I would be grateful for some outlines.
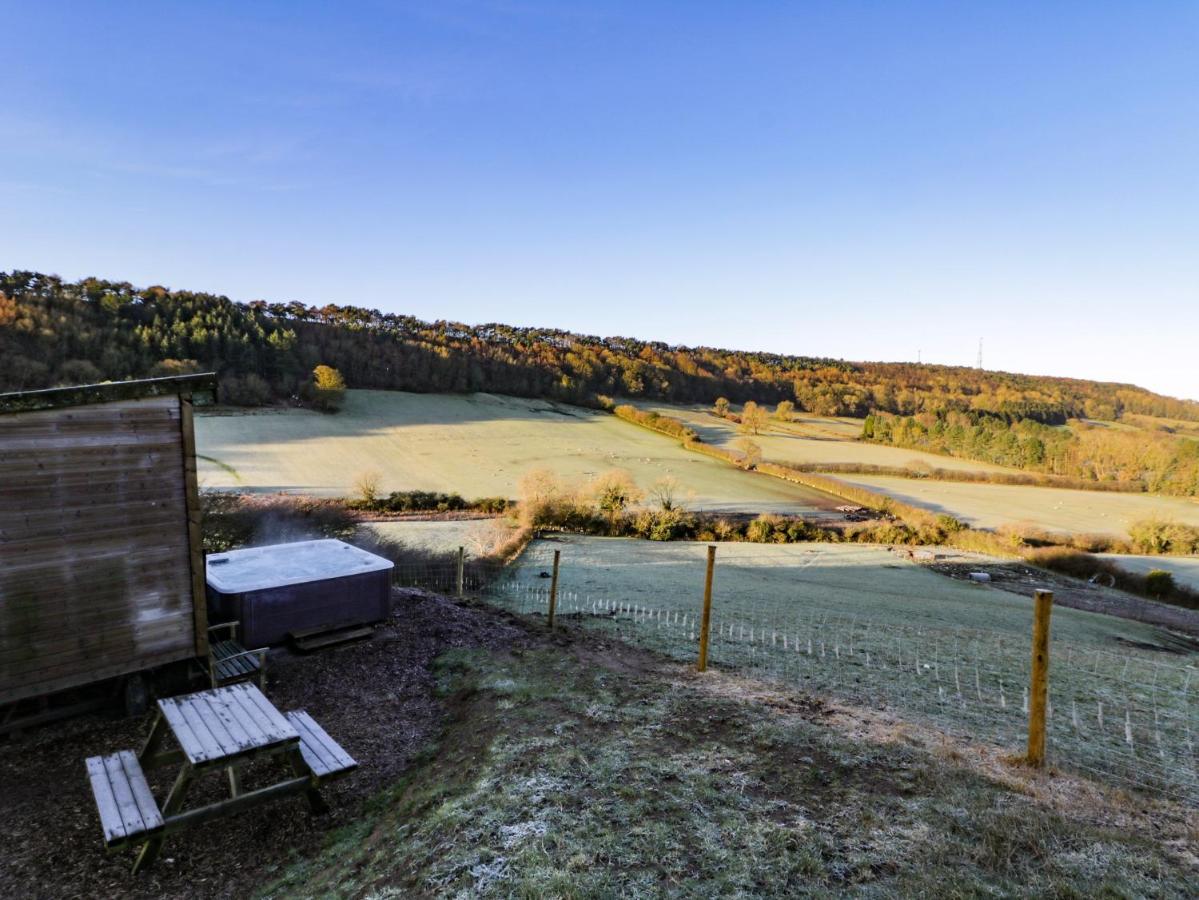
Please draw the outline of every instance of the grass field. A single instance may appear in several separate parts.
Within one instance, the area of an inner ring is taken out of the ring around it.
[[[949,579],[876,546],[722,544],[718,546],[711,628],[711,658],[715,663],[859,703],[879,704],[1011,748],[1020,747],[1026,725],[1032,597]],[[1199,799],[1199,778],[1193,736],[1199,733],[1199,711],[1194,704],[1196,653],[1191,645],[1157,627],[1059,606],[1053,612],[1050,744],[1058,764],[1168,794]],[[533,543],[509,582],[494,589],[495,602],[521,612],[545,614],[550,548],[562,550],[558,607],[561,619],[684,659],[695,659],[704,575],[705,546],[695,543],[656,544],[615,539],[570,537]]]
[[[679,479],[695,508],[726,511],[764,511],[813,514],[839,502],[817,491],[745,472],[683,450],[677,443],[603,413],[542,401],[490,395],[441,395],[349,390],[344,410],[332,415],[296,410],[199,415],[195,421],[202,487],[209,488],[300,491],[327,496],[349,495],[356,474],[370,469],[381,473],[383,490],[421,490],[457,492],[466,497],[515,496],[520,478],[529,470],[545,467],[579,482],[613,468],[627,469],[644,488],[668,474]]]
[[[457,492],[467,497],[515,496],[520,478],[531,469],[546,468],[580,482],[615,467],[628,470],[643,488],[669,474],[682,482],[690,506],[710,511],[773,512],[817,516],[841,502],[815,490],[747,472],[685,450],[676,441],[602,413],[548,402],[490,395],[440,395],[350,390],[344,410],[331,416],[301,409],[203,414],[195,420],[203,488],[298,491],[327,496],[350,495],[356,474],[370,470],[381,472],[383,490],[424,490]],[[899,478],[890,476],[842,475],[845,480],[985,528],[1028,523],[1051,531],[1124,535],[1132,521],[1156,516],[1199,525],[1199,503],[1181,498]],[[986,469],[984,464],[849,440],[859,422],[802,415],[795,423],[756,438],[767,458],[796,463],[843,462],[905,466],[917,461],[945,468]],[[729,445],[739,436],[734,425],[693,407],[645,406],[684,419],[712,444]]]
[[[855,617],[889,627],[910,626],[949,630],[955,627],[982,629],[1026,642],[1030,632],[1031,596],[999,591],[948,578],[875,544],[774,544],[723,543],[718,545],[714,600],[715,614],[758,616],[817,610],[846,618]],[[565,536],[534,542],[517,566],[516,579],[536,587],[549,550],[561,549],[560,589],[583,596],[605,597],[617,602],[697,612],[703,588],[706,545],[693,542],[662,543],[616,538]],[[1054,638],[1118,651],[1121,639],[1157,644],[1164,636],[1156,627],[1063,607],[1054,612]]]
[[[455,651],[439,659],[438,683],[448,707],[445,736],[399,786],[378,796],[366,815],[345,825],[317,857],[297,858],[262,895],[271,898],[310,897],[606,898],[981,897],[1183,897],[1193,889],[1182,815],[1141,814],[1125,803],[1093,802],[1071,783],[1069,803],[1048,802],[1038,781],[1016,767],[970,768],[978,753],[901,725],[873,723],[805,696],[779,692],[719,673],[703,675],[606,642],[557,636],[551,650],[537,644],[502,653]]]
[[[1115,554],[1099,554],[1104,558],[1128,570],[1143,574],[1158,569],[1172,573],[1177,583],[1199,590],[1199,557],[1153,556],[1146,556]]]
[[[765,459],[781,463],[802,464],[853,464],[904,467],[924,465],[935,468],[964,471],[1012,471],[991,464],[854,440],[861,434],[862,419],[820,417],[796,412],[794,420],[786,423],[771,419],[763,433],[751,439],[761,447]],[[640,403],[638,407],[683,421],[697,432],[704,442],[734,450],[736,441],[743,436],[736,423],[710,414],[706,407]]]
[[[456,552],[458,547],[463,547],[468,557],[480,556],[497,543],[497,535],[510,533],[510,529],[505,527],[502,519],[464,519],[462,520],[435,521],[409,520],[367,523],[364,527],[368,528],[384,538],[397,541],[413,548],[438,553]]]
[[[1028,524],[1055,532],[1108,534],[1126,537],[1129,524],[1141,519],[1159,517],[1199,525],[1199,503],[1182,498],[1143,494],[1122,494],[1025,486],[914,479],[885,475],[837,474],[840,479],[934,511],[948,513],[976,527],[990,529],[1003,525]],[[948,470],[1016,473],[1020,471],[975,461],[852,440],[860,432],[861,420],[819,417],[798,413],[794,422],[781,423],[771,419],[765,432],[752,438],[761,447],[765,460],[795,464],[859,464],[910,468],[924,466]],[[708,413],[706,407],[640,403],[640,407],[684,421],[707,443],[733,449],[741,436],[736,424]],[[1105,422],[1112,427],[1130,427]]]
[[[844,475],[839,477],[846,482],[886,493],[902,501],[934,511],[948,513],[976,527],[989,529],[1008,524],[1031,524],[1057,532],[1126,535],[1129,525],[1138,520],[1157,517],[1199,526],[1199,502],[1182,498],[1145,494],[1111,493],[1028,486],[998,485],[912,479],[891,476]]]

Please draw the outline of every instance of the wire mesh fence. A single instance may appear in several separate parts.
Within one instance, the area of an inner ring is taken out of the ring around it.
[[[1021,753],[1027,736],[1030,682],[1031,604],[1005,611],[985,608],[993,628],[954,624],[949,600],[916,610],[905,593],[909,588],[858,586],[859,602],[853,607],[835,589],[836,577],[852,578],[852,571],[811,574],[807,557],[754,551],[751,545],[726,563],[739,574],[772,570],[773,586],[722,591],[719,560],[709,633],[708,663],[858,705],[879,707],[929,722],[941,730]],[[1120,631],[1122,624],[1098,624],[1071,610],[1056,610],[1064,636],[1051,640],[1047,740],[1050,764],[1118,784],[1193,803],[1199,802],[1199,717],[1197,657],[1134,641],[1114,652],[1106,627]],[[563,550],[561,583],[556,595],[556,619],[560,626],[585,628],[684,661],[695,661],[700,639],[704,561],[698,552],[681,559],[677,550],[593,559]],[[553,547],[535,542],[516,564],[505,569],[463,566],[463,590],[513,612],[543,616],[550,611]],[[458,585],[458,567],[454,562],[396,572],[397,583],[454,593]]]

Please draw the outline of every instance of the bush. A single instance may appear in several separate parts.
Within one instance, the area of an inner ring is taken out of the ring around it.
[[[713,525],[713,529],[716,539],[720,541],[731,541],[736,540],[742,536],[744,532],[739,524],[728,519],[722,518],[717,520]]]
[[[1080,533],[1072,535],[1070,542],[1071,546],[1079,550],[1090,553],[1110,553],[1131,552],[1131,547],[1128,542],[1114,536],[1105,534]]]
[[[1145,575],[1145,589],[1149,595],[1158,599],[1171,595],[1175,589],[1175,582],[1172,573],[1159,569],[1153,569]]]
[[[641,501],[644,495],[627,470],[615,469],[596,476],[588,486],[587,493],[596,507],[613,521],[629,507]]]
[[[249,373],[242,377],[233,376],[220,378],[219,389],[220,400],[225,404],[250,407],[264,405],[271,399],[272,393],[270,386],[263,378],[254,373]]]
[[[683,539],[692,536],[695,532],[695,520],[683,510],[675,508],[673,509],[645,510],[638,514],[633,522],[633,532],[636,536],[656,541],[667,541]]]
[[[699,434],[679,420],[650,411],[642,411],[629,404],[622,404],[612,409],[613,414],[620,418],[679,439],[685,443],[692,442],[700,442]]]
[[[863,543],[878,543],[901,544],[924,543],[910,527],[900,521],[880,520],[873,520],[868,522],[858,523],[852,523],[844,528],[843,535],[847,541]]]
[[[1132,545],[1137,552],[1148,554],[1167,554],[1190,555],[1199,553],[1199,528],[1168,520],[1155,518],[1137,521],[1128,528]]]
[[[745,533],[746,539],[751,542],[758,543],[763,543],[771,541],[779,517],[768,514],[764,514],[750,522]]]

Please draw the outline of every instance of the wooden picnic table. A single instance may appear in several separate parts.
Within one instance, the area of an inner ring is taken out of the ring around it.
[[[314,813],[327,809],[317,789],[322,782],[351,771],[357,764],[304,710],[281,713],[254,684],[242,683],[158,701],[155,722],[137,758],[129,750],[107,757],[93,757],[86,762],[109,848],[144,843],[134,866],[135,873],[155,861],[166,835],[203,821],[230,814],[284,796],[304,792]],[[253,759],[276,755],[289,766],[291,777],[247,793],[242,790],[238,768]],[[206,772],[223,770],[227,774],[230,798],[186,811],[182,808],[193,779]],[[174,763],[181,768],[159,812],[146,782],[143,770]],[[178,748],[162,749],[169,732]]]

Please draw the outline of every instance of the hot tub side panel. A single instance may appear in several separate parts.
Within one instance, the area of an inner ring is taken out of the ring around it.
[[[248,648],[282,643],[290,632],[365,624],[386,620],[390,614],[390,570],[377,571],[261,590],[234,595],[224,595],[214,592],[214,608],[241,620],[241,640]]]

